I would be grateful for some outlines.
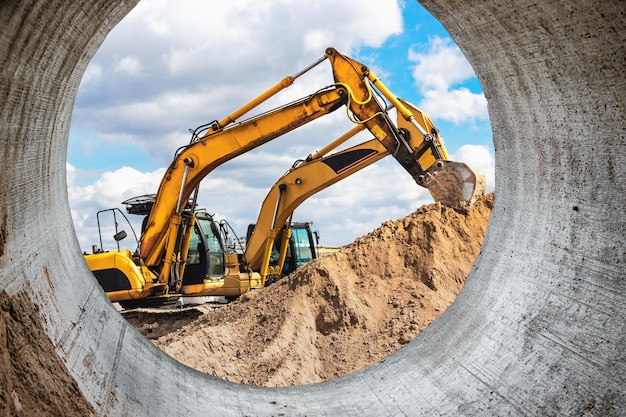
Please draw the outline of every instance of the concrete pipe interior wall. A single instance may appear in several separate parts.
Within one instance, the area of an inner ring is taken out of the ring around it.
[[[625,79],[625,1],[568,1],[428,0],[423,3],[444,24],[472,64],[488,100],[496,153],[496,200],[483,249],[458,300],[416,340],[387,359],[341,379],[309,386],[272,389],[230,384],[193,371],[166,356],[116,314],[81,259],[67,202],[65,157],[73,101],[85,67],[109,31],[136,3],[132,0],[23,1],[5,0],[0,5],[1,87],[0,286],[9,296],[24,292],[38,308],[38,316],[58,356],[87,399],[99,415],[309,415],[617,415],[625,413],[625,218],[626,188],[622,169],[626,166],[624,105]]]

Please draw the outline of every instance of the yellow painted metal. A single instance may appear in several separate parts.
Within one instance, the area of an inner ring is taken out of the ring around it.
[[[417,160],[425,171],[429,168],[438,160],[448,160],[448,155],[443,140],[438,130],[428,115],[416,106],[404,100],[398,99],[398,103],[413,115],[409,118],[401,117],[400,113],[397,118],[397,127],[406,130],[410,136],[410,146],[418,156]],[[428,138],[430,142],[426,143],[422,131],[426,131],[430,135]],[[420,126],[416,128],[415,122]]]
[[[304,99],[225,129],[208,132],[204,137],[181,151],[169,167],[162,181],[145,231],[141,239],[140,251],[148,266],[157,266],[163,259],[163,252],[167,235],[163,227],[175,213],[174,196],[181,195],[184,201],[204,177],[217,166],[229,160],[332,111],[345,104],[351,120],[359,124],[364,124],[386,148],[388,152],[393,154],[414,177],[425,170],[417,161],[411,163],[413,149],[400,147],[397,132],[379,103],[375,100],[370,86],[364,79],[370,72],[366,66],[340,54],[332,48],[327,48],[326,55],[330,60],[336,84],[333,88],[319,92]],[[279,89],[278,85],[251,102],[235,114],[246,111]],[[184,160],[192,160],[194,165],[189,168],[188,176],[183,184]],[[383,88],[387,91],[382,82],[377,82],[377,88]]]
[[[362,131],[366,128],[364,124],[359,124],[332,142],[321,149],[317,151],[312,154],[306,159],[318,159],[324,156],[329,152],[335,149],[339,146],[347,141]]]
[[[266,197],[261,207],[254,231],[247,243],[244,257],[253,270],[260,270],[265,267],[266,258],[264,258],[267,240],[273,241],[279,228],[286,224],[296,207],[312,195],[322,190],[388,155],[386,149],[376,138],[363,143],[333,154],[326,158],[320,158],[304,162],[288,172],[275,183]],[[338,172],[325,162],[330,158],[348,154],[357,151],[364,151],[366,156]],[[275,210],[275,203],[280,193],[281,202],[278,210]],[[283,186],[283,192],[279,189]]]
[[[428,115],[411,103],[401,100],[401,104],[414,115],[412,119],[398,117],[397,123],[398,127],[411,131],[414,127],[415,122],[419,123],[423,129],[430,133],[428,148],[413,141],[411,146],[423,147],[424,151],[418,158],[419,163],[424,167],[425,171],[418,176],[418,183],[428,189],[434,200],[447,206],[460,210],[467,210],[479,196],[485,193],[486,185],[484,175],[467,164],[459,162],[450,161],[443,140]],[[417,136],[415,131],[410,137]]]
[[[140,282],[142,278],[136,278],[131,291],[125,296],[129,299],[166,293],[171,280],[170,272],[175,266],[178,280],[182,276],[192,225],[186,225],[186,231],[180,243],[181,213],[192,192],[197,189],[202,179],[218,166],[267,142],[344,106],[349,120],[357,124],[355,128],[314,154],[298,169],[297,174],[288,173],[276,183],[284,184],[288,191],[282,198],[279,212],[274,212],[274,205],[267,214],[264,202],[252,241],[246,250],[246,259],[254,271],[261,270],[262,274],[240,272],[237,260],[228,260],[229,270],[223,279],[214,281],[206,280],[201,284],[183,286],[182,293],[188,295],[237,295],[262,286],[269,269],[263,249],[272,246],[264,245],[265,238],[255,236],[276,236],[275,227],[283,226],[297,205],[314,193],[340,180],[387,155],[391,154],[419,184],[423,185],[434,167],[447,158],[444,144],[428,116],[413,106],[395,97],[379,79],[363,64],[342,55],[332,48],[328,48],[324,57],[297,75],[287,77],[213,126],[205,135],[180,150],[168,168],[161,182],[140,243],[140,254],[145,263],[136,274],[144,276],[144,270],[151,274],[150,282]],[[237,119],[291,84],[295,79],[327,57],[331,63],[335,84],[297,101],[238,123]],[[326,154],[366,127],[376,138],[350,149],[354,151],[370,150],[363,157],[338,171],[325,163],[342,152],[326,157]],[[398,128],[394,125],[373,91],[374,87],[397,108],[400,115]],[[277,185],[266,198],[276,200]],[[159,271],[158,279],[148,268]],[[133,263],[133,255],[128,252],[128,259]]]
[[[388,126],[386,119],[375,113],[367,127],[377,138],[331,155],[326,155],[365,128],[365,124],[360,124],[309,157],[301,164],[294,167],[274,184],[261,207],[254,231],[247,244],[244,256],[252,270],[260,270],[262,280],[266,279],[269,268],[269,255],[267,251],[268,245],[272,245],[280,228],[288,224],[294,210],[307,198],[390,154],[380,139]],[[442,155],[447,156],[444,144],[434,124],[425,112],[405,101],[395,100],[397,104],[411,113],[411,117],[398,117],[399,126],[406,132],[405,145],[396,144],[395,149],[402,145],[411,156],[411,161],[417,162],[419,170],[413,165],[408,166],[420,175],[425,175],[427,169],[433,168]],[[338,158],[364,149],[371,150],[370,154],[339,171],[333,170],[326,162],[333,158]],[[286,245],[284,241],[278,251],[286,251]],[[428,136],[423,136],[422,131],[430,132]],[[274,204],[280,197],[280,205]],[[277,269],[284,265],[279,262]]]
[[[112,274],[122,274],[129,282],[130,289],[111,292],[107,292],[107,295],[112,302],[119,301],[137,299],[152,296],[159,296],[167,293],[167,286],[159,283],[156,275],[143,265],[139,265],[135,262],[133,253],[127,249],[119,250],[87,255],[83,256],[91,271],[107,271]]]
[[[270,259],[272,254],[272,250],[274,245],[274,242],[277,236],[277,230],[273,228],[270,229],[266,239],[264,241],[264,246],[262,250],[263,256],[263,262],[261,263],[260,272],[261,277],[266,277],[268,273],[268,268],[270,263]]]
[[[234,122],[240,117],[255,108],[259,105],[279,92],[293,84],[295,78],[288,76],[263,93],[234,112],[230,114],[219,122],[219,128],[223,128]],[[210,135],[210,131],[205,136]]]
[[[177,255],[174,251],[176,247],[175,243],[179,232],[182,216],[178,213],[173,213],[169,219],[169,225],[167,229],[167,238],[170,243],[165,245],[166,249],[165,255],[163,259],[163,266],[160,274],[159,281],[163,284],[168,284],[171,271],[171,265]]]
[[[178,257],[179,266],[178,267],[179,273],[179,277],[183,278],[186,267],[186,260],[189,252],[189,248],[191,239],[193,233],[195,222],[195,216],[189,215],[184,220],[184,234],[181,241],[180,247],[180,251]]]
[[[168,168],[159,188],[147,225],[141,239],[140,252],[148,266],[157,266],[163,259],[167,230],[164,226],[168,224],[170,217],[174,216],[179,193],[181,189],[182,201],[186,201],[191,193],[208,173],[223,163],[309,122],[333,111],[345,103],[345,92],[340,88],[331,88],[317,93],[279,109],[219,131],[213,132],[182,150]],[[185,183],[183,184],[184,165],[181,161],[190,157],[195,163],[189,168]]]
[[[259,289],[263,287],[259,273],[242,273],[226,274],[222,279],[214,281],[206,280],[201,284],[183,285],[181,291],[182,295],[189,296],[216,296],[237,297],[254,289]]]
[[[291,216],[286,223],[284,228],[279,250],[279,257],[277,262],[278,268],[278,277],[282,272],[283,267],[286,261],[287,251],[292,233],[290,226],[291,222]],[[297,256],[294,253],[293,256]]]

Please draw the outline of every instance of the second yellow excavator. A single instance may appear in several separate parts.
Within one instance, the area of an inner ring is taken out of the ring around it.
[[[147,215],[137,251],[119,250],[85,255],[85,260],[111,300],[129,304],[136,300],[167,298],[173,296],[221,295],[233,298],[265,284],[265,277],[259,273],[266,246],[252,246],[245,254],[246,264],[241,264],[237,253],[210,247],[218,241],[208,218],[196,214],[196,201],[201,180],[219,165],[309,122],[345,106],[348,117],[360,130],[367,129],[375,136],[370,148],[357,151],[364,158],[379,158],[390,153],[419,184],[429,189],[435,200],[459,209],[466,209],[482,191],[480,175],[464,164],[450,161],[438,131],[424,113],[395,97],[366,66],[328,47],[324,57],[297,74],[286,78],[224,119],[205,125],[195,132],[189,145],[179,149],[164,176],[154,198],[129,200],[128,210]],[[236,120],[294,82],[297,78],[326,59],[330,60],[335,83],[301,99],[240,122]],[[338,156],[325,162],[335,165],[337,181],[349,174],[349,164],[342,167],[344,161]],[[391,121],[385,100],[399,113],[397,126]],[[222,254],[219,260],[212,261],[218,251]],[[311,160],[319,159],[323,153],[318,152]],[[275,224],[284,224],[285,219],[276,219]]]
[[[259,272],[264,282],[276,280],[286,274],[283,270],[290,246],[289,241],[294,225],[292,217],[295,209],[307,199],[316,193],[338,182],[389,155],[388,151],[379,140],[373,139],[332,154],[328,154],[364,129],[363,125],[358,125],[322,149],[295,163],[271,188],[262,205],[254,228],[248,239],[243,259],[252,270]],[[409,110],[424,130],[436,132],[435,140],[424,142],[422,134],[412,124],[405,125],[401,133],[409,146],[416,150],[418,161],[424,166],[430,167],[436,164],[445,164],[450,170],[450,164],[454,164],[457,175],[460,170],[467,173],[462,180],[462,184],[473,198],[484,193],[485,187],[484,176],[463,163],[452,163],[436,159],[437,151],[445,149],[437,130],[426,114],[415,106],[405,101],[399,100]],[[442,181],[438,181],[437,192],[441,193]],[[402,125],[403,121],[400,117],[397,124]],[[432,193],[436,200],[437,194]],[[288,267],[287,272],[293,270]]]

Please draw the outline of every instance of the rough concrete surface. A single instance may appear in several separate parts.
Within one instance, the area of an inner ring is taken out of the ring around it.
[[[487,97],[496,151],[496,200],[482,250],[459,297],[446,312],[409,345],[384,360],[345,377],[318,384],[283,388],[260,388],[221,381],[188,368],[165,355],[124,321],[109,303],[81,259],[68,206],[65,178],[66,145],[73,102],[84,69],[107,33],[136,3],[122,0],[32,1],[5,0],[0,5],[0,160],[3,168],[0,183],[0,282],[5,306],[26,298],[33,304],[32,329],[43,329],[55,351],[46,363],[61,363],[97,416],[197,415],[622,415],[626,414],[625,272],[626,186],[622,170],[626,163],[624,106],[626,91],[626,1],[561,1],[434,0],[422,2],[443,23],[472,64]],[[17,390],[0,395],[8,415],[21,404]],[[14,327],[7,318],[2,343],[25,326]],[[56,391],[50,386],[50,396],[74,391]]]

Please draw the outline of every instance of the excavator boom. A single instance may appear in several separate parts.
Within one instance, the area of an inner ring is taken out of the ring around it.
[[[316,193],[336,183],[358,171],[389,155],[384,146],[376,138],[328,156],[303,162],[290,170],[273,185],[262,204],[254,230],[246,245],[244,258],[251,270],[260,271],[264,266],[264,262],[271,251],[271,245],[281,229],[288,221],[295,209],[304,201]]]
[[[293,82],[293,77],[288,77],[234,114],[215,124],[205,136],[181,150],[168,168],[157,192],[157,196],[140,243],[140,253],[148,267],[157,266],[165,256],[166,261],[172,257],[172,253],[164,253],[168,239],[172,241],[181,221],[182,202],[187,200],[205,176],[219,165],[330,112],[345,104],[349,110],[348,114],[353,122],[364,125],[413,177],[421,185],[438,184],[442,181],[427,181],[438,167],[433,162],[447,159],[444,146],[430,120],[422,119],[423,127],[415,118],[414,113],[395,97],[367,67],[339,53],[334,48],[328,48],[325,55],[331,62],[335,84],[308,97],[230,127],[222,125],[234,123],[235,118],[250,110],[268,97]],[[420,149],[412,146],[393,123],[384,108],[376,98],[372,86],[366,80],[372,82],[393,105],[408,123],[405,129],[420,137]],[[454,195],[464,195],[461,191]]]
[[[335,110],[344,104],[346,95],[342,88],[329,88],[279,109],[278,109],[224,129],[213,131],[197,141],[182,149],[168,168],[162,180],[145,230],[141,239],[140,252],[147,266],[155,266],[161,261],[169,229],[163,226],[169,224],[171,218],[179,216],[182,209],[180,202],[186,202],[203,178],[220,165],[271,140]]]

